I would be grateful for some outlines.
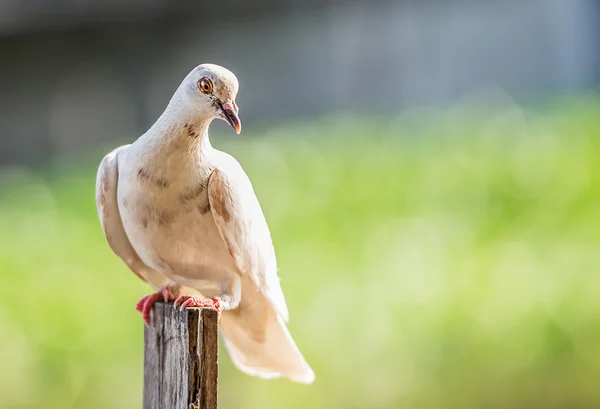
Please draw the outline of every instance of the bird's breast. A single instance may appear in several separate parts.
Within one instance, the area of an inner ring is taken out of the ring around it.
[[[194,285],[191,281],[220,279],[224,274],[231,274],[237,271],[233,259],[223,241],[212,216],[208,194],[208,177],[189,183],[177,183],[172,181],[166,182],[155,176],[139,175],[120,184],[119,206],[125,229],[132,245],[142,260],[147,264],[183,285]]]

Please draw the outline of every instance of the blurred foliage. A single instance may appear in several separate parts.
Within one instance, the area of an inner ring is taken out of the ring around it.
[[[237,156],[252,180],[271,227],[291,315],[290,330],[316,372],[316,383],[309,386],[251,378],[234,369],[225,351],[221,354],[220,408],[434,408],[599,407],[600,351],[600,274],[600,101],[585,97],[563,101],[535,110],[524,110],[500,93],[495,98],[467,100],[447,110],[410,110],[393,119],[340,117],[306,123],[293,123],[236,137],[217,133],[212,144]],[[0,174],[0,362],[0,409],[141,408],[143,323],[133,306],[149,290],[109,249],[100,230],[94,202],[95,171],[104,151],[85,164],[66,160],[43,171],[4,167]]]

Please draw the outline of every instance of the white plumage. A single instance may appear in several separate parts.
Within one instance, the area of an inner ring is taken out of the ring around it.
[[[239,134],[240,124],[235,103],[238,87],[237,79],[231,72],[220,66],[204,63],[191,71],[178,88],[164,112],[152,127],[132,144],[117,148],[103,159],[98,171],[96,191],[96,198],[101,225],[111,248],[128,266],[132,271],[158,291],[168,288],[177,296],[217,297],[223,310],[219,323],[224,342],[235,365],[244,372],[265,378],[287,377],[298,382],[311,383],[315,377],[287,330],[288,311],[277,273],[276,257],[268,226],[249,179],[240,165],[233,157],[212,147],[208,137],[208,126],[214,118],[225,119]]]

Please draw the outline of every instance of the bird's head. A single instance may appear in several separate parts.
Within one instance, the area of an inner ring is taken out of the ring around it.
[[[230,71],[220,66],[213,64],[201,64],[192,70],[183,81],[180,87],[180,91],[184,91],[186,102],[195,113],[205,119],[210,119],[219,118],[225,121],[239,134],[241,130],[241,122],[238,115],[238,107],[235,101],[239,86],[236,76]]]

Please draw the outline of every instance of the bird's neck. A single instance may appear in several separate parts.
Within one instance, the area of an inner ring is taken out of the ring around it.
[[[199,161],[208,156],[213,149],[208,136],[208,128],[213,119],[212,117],[193,112],[180,105],[176,101],[172,101],[159,118],[146,134],[147,139],[146,144],[149,149],[153,151],[155,155],[167,156],[171,159],[179,158],[183,161]]]

